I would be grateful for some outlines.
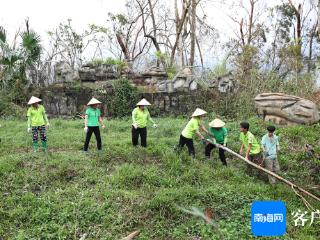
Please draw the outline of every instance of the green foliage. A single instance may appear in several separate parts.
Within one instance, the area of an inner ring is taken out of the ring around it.
[[[5,92],[0,91],[0,117],[7,119],[17,118],[20,119],[24,118],[26,116],[26,112],[23,108],[16,104],[15,104],[9,100],[12,98],[7,95],[3,93]],[[15,96],[12,97],[15,98]]]
[[[17,43],[17,39],[14,40],[13,47],[7,41],[5,28],[0,27],[0,65],[1,69],[0,80],[0,88],[14,92],[15,84],[17,81],[26,86],[27,82],[26,70],[31,67],[40,59],[42,48],[39,35],[35,32],[29,29],[28,21],[26,25],[27,29],[20,35],[21,39],[21,43],[19,48],[16,47]]]
[[[211,70],[210,73],[210,77],[214,77],[213,78],[225,75],[229,73],[229,71],[227,67],[227,63],[229,55],[228,55],[224,57],[221,63],[216,64]]]
[[[113,85],[114,89],[114,94],[111,96],[107,96],[108,98],[108,106],[109,112],[112,116],[117,117],[124,117],[130,115],[131,112],[135,106],[136,103],[138,98],[138,93],[135,87],[132,86],[130,82],[126,79],[122,78],[124,79],[117,80]]]
[[[196,159],[191,159],[184,149],[179,157],[172,149],[177,142],[181,130],[188,120],[187,118],[159,118],[155,121],[160,125],[157,129],[148,128],[148,149],[131,147],[130,120],[113,120],[106,122],[106,129],[102,130],[103,152],[96,154],[96,144],[93,138],[90,144],[90,154],[86,155],[79,151],[84,141],[83,120],[71,121],[51,119],[51,128],[47,131],[49,155],[31,153],[31,134],[26,133],[26,121],[0,120],[0,187],[2,195],[0,199],[0,236],[5,239],[79,239],[84,236],[89,239],[120,239],[135,230],[142,230],[138,239],[253,239],[250,228],[250,208],[253,200],[280,200],[286,202],[287,212],[287,234],[279,239],[316,239],[319,233],[316,223],[309,227],[295,227],[291,213],[298,210],[307,211],[306,207],[289,187],[279,183],[275,186],[271,186],[258,179],[247,176],[243,162],[228,155],[228,168],[223,167],[218,158],[218,152],[213,150],[212,161],[205,160],[203,153],[203,145],[195,139]],[[308,126],[278,127],[276,133],[280,136],[281,152],[279,159],[282,170],[279,174],[301,186],[314,186],[320,177],[310,171],[319,165],[318,159],[304,155],[303,147],[306,142],[315,144],[320,133],[320,125]],[[235,150],[239,148],[239,122],[226,121],[229,132],[229,147]],[[266,132],[265,127],[269,124],[257,119],[249,119],[251,130],[259,140]],[[208,207],[212,208],[214,215],[213,222],[214,226],[206,224],[201,217],[203,210]],[[195,216],[180,209],[197,209]],[[309,200],[315,208],[319,209],[319,203]],[[206,126],[211,119],[203,119]],[[315,148],[316,154],[320,154],[320,148]]]
[[[111,66],[115,66],[118,72],[120,72],[125,68],[127,67],[127,63],[119,59],[116,59],[109,57],[105,59],[93,59],[90,63],[94,65],[95,66],[104,65]]]

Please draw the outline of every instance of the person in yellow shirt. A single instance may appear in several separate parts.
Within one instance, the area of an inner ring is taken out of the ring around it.
[[[256,164],[260,165],[261,167],[263,164],[263,160],[261,154],[261,150],[260,145],[253,134],[248,130],[250,126],[248,122],[241,122],[240,125],[240,137],[241,145],[239,153],[241,156],[243,153],[244,148],[245,150],[245,158]],[[247,173],[250,175],[254,174],[253,173],[253,168],[251,165],[247,164]]]
[[[140,135],[141,142],[141,146],[143,147],[147,147],[147,123],[149,122],[153,123],[153,127],[157,128],[157,124],[153,121],[147,108],[145,107],[152,105],[144,98],[135,105],[137,106],[132,112],[132,142],[133,146],[137,146],[138,145],[139,137]]]
[[[43,152],[46,152],[47,148],[47,144],[46,127],[49,127],[49,122],[46,114],[45,109],[42,105],[39,104],[42,100],[36,97],[32,96],[28,103],[28,105],[32,105],[28,108],[27,114],[28,120],[28,127],[27,131],[32,133],[33,146],[34,152],[38,152],[38,134],[40,131],[40,136],[42,144],[42,148]]]
[[[209,134],[208,130],[202,125],[201,121],[203,118],[207,113],[207,112],[199,108],[197,108],[192,115],[191,119],[185,127],[182,132],[180,136],[179,143],[176,150],[180,151],[184,145],[186,145],[188,149],[189,155],[191,155],[195,158],[195,151],[194,147],[193,140],[194,135],[196,135],[200,138],[204,145],[205,143],[206,145],[206,140],[200,132],[200,130],[202,130],[208,134]]]

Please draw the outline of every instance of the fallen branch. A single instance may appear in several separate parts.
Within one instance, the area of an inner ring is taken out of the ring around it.
[[[320,198],[302,188],[278,175],[277,174],[266,169],[250,161],[239,154],[224,146],[219,144],[215,144],[217,147],[222,149],[228,152],[244,161],[248,164],[274,177],[290,186],[293,189],[297,188],[296,189],[314,199],[320,202]],[[295,192],[296,194],[301,197],[301,195],[297,194],[296,190]],[[307,205],[311,206],[308,202]],[[214,143],[210,141],[210,143],[214,144]]]
[[[140,234],[140,231],[135,231],[133,232],[126,237],[125,237],[120,240],[132,240],[133,239]]]

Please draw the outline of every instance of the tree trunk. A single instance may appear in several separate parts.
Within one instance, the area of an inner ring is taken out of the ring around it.
[[[194,66],[195,53],[196,37],[196,14],[197,0],[191,0],[192,4],[191,5],[191,41],[190,58],[190,66]]]
[[[177,26],[178,32],[177,30],[175,42],[172,49],[170,60],[170,66],[172,66],[174,61],[175,56],[178,45],[178,44],[182,30],[185,20],[189,10],[190,5],[190,1],[189,1],[187,6],[183,9],[181,20],[177,23],[175,24],[178,24],[178,28]]]

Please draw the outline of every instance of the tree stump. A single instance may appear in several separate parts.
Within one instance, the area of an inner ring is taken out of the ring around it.
[[[317,108],[316,104],[311,101],[298,97],[290,95],[279,93],[263,93],[255,96],[255,104],[259,115],[262,116],[265,121],[271,121],[276,124],[285,125],[306,124],[310,125],[318,122],[320,118],[319,117],[319,112]]]

